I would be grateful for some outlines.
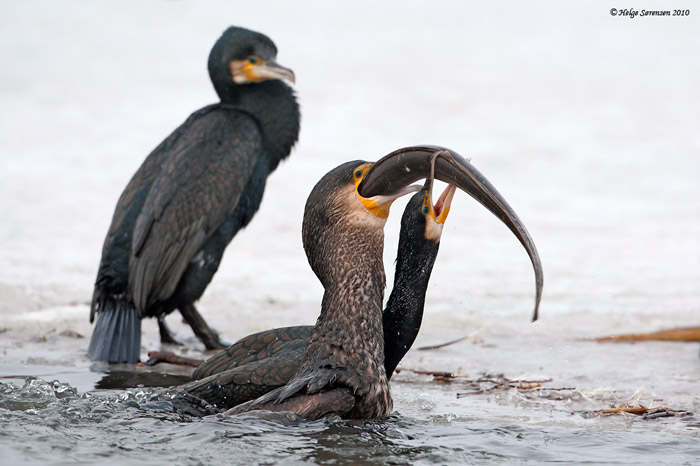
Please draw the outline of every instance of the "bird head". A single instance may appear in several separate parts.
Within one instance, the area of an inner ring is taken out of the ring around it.
[[[232,26],[225,30],[213,47],[209,55],[208,66],[211,79],[221,97],[223,89],[232,85],[242,85],[271,80],[286,80],[295,83],[295,76],[293,71],[276,63],[277,49],[275,45],[268,37],[263,34],[246,29]]]
[[[401,226],[402,236],[406,231],[406,236],[414,242],[426,240],[439,243],[444,224],[447,218],[456,189],[455,185],[449,184],[437,200],[433,203],[434,168],[438,153],[434,153],[431,159],[431,172],[423,186],[409,201],[402,217]],[[413,238],[414,234],[417,238]]]
[[[371,196],[359,196],[358,187],[372,166],[372,163],[357,160],[342,164],[324,175],[315,186],[307,199],[302,229],[303,243],[310,265],[323,284],[327,286],[331,281],[341,279],[344,270],[353,270],[365,265],[377,266],[382,263],[383,247],[383,231],[391,204],[399,197],[418,191],[418,186],[405,186],[390,193]]]

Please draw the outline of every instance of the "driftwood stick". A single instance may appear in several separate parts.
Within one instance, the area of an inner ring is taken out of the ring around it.
[[[439,371],[422,370],[406,369],[397,368],[394,372],[399,373],[404,370],[417,374],[443,378],[453,378],[460,377],[451,372]]]
[[[642,405],[634,407],[623,407],[611,408],[600,410],[604,414],[611,414],[628,413],[637,415],[641,415],[646,413],[650,410],[662,409],[660,407],[648,408]],[[668,408],[663,408],[664,409]]]
[[[469,335],[462,337],[461,337],[457,339],[440,344],[426,346],[418,347],[417,350],[422,351],[426,351],[438,349],[446,347],[463,341],[470,337],[469,336]]]
[[[149,358],[144,365],[152,366],[162,362],[171,363],[169,364],[197,367],[204,362],[201,360],[179,356],[171,352],[150,351],[148,354]]]
[[[688,327],[684,328],[680,328],[664,330],[654,332],[639,334],[630,334],[614,335],[596,338],[592,340],[599,342],[625,342],[648,341],[673,341],[700,342],[700,327]]]
[[[673,417],[677,415],[685,415],[690,414],[686,411],[678,411],[665,407],[660,406],[650,407],[641,405],[637,406],[624,406],[596,411],[593,413],[610,414],[615,414],[628,413],[640,416],[646,420],[650,420],[665,417]]]

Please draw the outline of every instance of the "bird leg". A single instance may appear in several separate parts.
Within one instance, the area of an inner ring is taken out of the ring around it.
[[[208,350],[226,348],[228,345],[220,340],[218,335],[215,331],[211,329],[192,303],[178,307],[178,309],[185,320],[190,326],[195,334],[205,346]]]
[[[165,315],[163,314],[157,317],[158,324],[161,342],[161,343],[165,343],[179,345],[183,344],[177,340],[172,332],[167,325],[165,321]]]

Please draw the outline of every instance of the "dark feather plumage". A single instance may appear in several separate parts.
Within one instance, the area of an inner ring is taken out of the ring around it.
[[[217,269],[227,245],[240,228],[246,226],[259,207],[267,177],[289,153],[298,136],[300,120],[298,107],[292,88],[277,80],[235,84],[229,68],[232,60],[245,59],[252,55],[274,63],[276,48],[268,37],[252,31],[233,27],[226,30],[213,48],[209,60],[210,77],[222,102],[204,108],[194,113],[150,154],[128,184],[118,202],[104,246],[91,309],[91,321],[97,312],[98,319],[89,350],[91,359],[113,362],[136,362],[139,358],[140,325],[129,335],[115,334],[106,336],[111,331],[109,314],[114,309],[135,309],[141,318],[165,315],[178,307],[189,322],[202,323],[192,327],[208,348],[221,346],[215,333],[208,328],[192,304],[200,298]],[[109,304],[119,300],[120,306]]]

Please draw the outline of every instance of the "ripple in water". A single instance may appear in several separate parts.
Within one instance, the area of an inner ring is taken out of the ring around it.
[[[689,437],[678,437],[621,431],[576,429],[556,427],[535,428],[504,424],[494,424],[448,414],[415,418],[399,415],[378,421],[344,421],[336,418],[307,422],[291,414],[258,412],[232,417],[217,415],[200,418],[179,411],[166,391],[153,389],[79,393],[74,387],[57,381],[49,382],[29,377],[22,386],[0,383],[0,450],[6,463],[94,463],[106,461],[119,464],[364,464],[369,465],[400,464],[541,464],[546,463],[585,464],[598,463],[637,464],[640,460],[670,464],[691,464],[691,459],[700,457],[700,439]]]

